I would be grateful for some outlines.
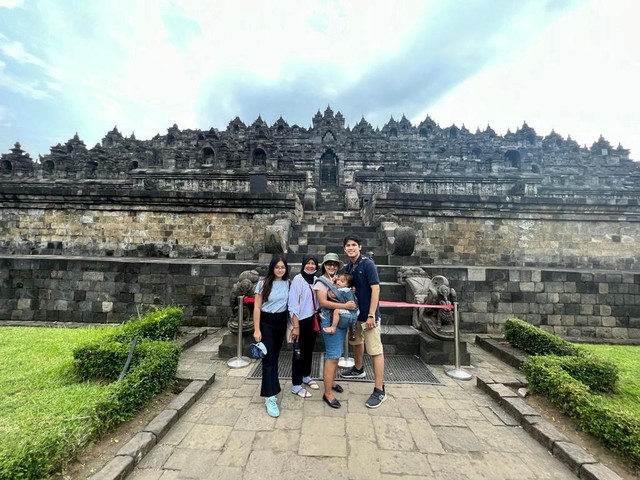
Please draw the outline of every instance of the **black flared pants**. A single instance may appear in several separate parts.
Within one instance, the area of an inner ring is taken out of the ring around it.
[[[262,358],[262,373],[261,396],[266,397],[277,395],[281,390],[278,372],[278,364],[279,356],[285,336],[288,317],[288,312],[274,313],[261,312],[260,317],[260,328],[262,335],[262,342],[265,346],[267,350],[267,354]]]

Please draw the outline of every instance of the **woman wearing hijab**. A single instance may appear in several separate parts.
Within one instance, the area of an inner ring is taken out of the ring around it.
[[[311,397],[311,393],[307,389],[319,390],[319,386],[315,380],[310,377],[312,364],[312,358],[317,334],[313,330],[313,316],[318,307],[317,297],[313,289],[313,285],[318,265],[318,258],[312,255],[305,255],[302,262],[302,271],[294,277],[291,283],[288,304],[288,308],[293,326],[291,334],[293,341],[299,343],[299,356],[294,349],[292,361],[292,393],[303,398]]]

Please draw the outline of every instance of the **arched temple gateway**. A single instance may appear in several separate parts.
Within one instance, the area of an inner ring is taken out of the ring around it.
[[[473,133],[463,126],[442,127],[429,117],[415,126],[403,116],[376,129],[363,118],[350,128],[342,115],[328,108],[314,115],[309,128],[289,124],[281,117],[270,127],[260,116],[249,126],[236,117],[224,130],[180,130],[176,125],[148,140],[126,137],[115,128],[91,149],[76,135],[35,161],[18,145],[0,156],[0,249],[1,273],[0,320],[116,321],[135,311],[129,304],[176,303],[189,306],[187,317],[192,324],[220,325],[230,315],[229,291],[238,274],[264,260],[272,251],[286,250],[294,264],[305,250],[341,252],[340,239],[331,237],[323,224],[339,224],[342,232],[360,224],[381,269],[394,265],[420,265],[448,278],[459,293],[463,326],[482,331],[498,330],[506,317],[516,315],[558,333],[575,336],[640,337],[640,245],[640,165],[629,158],[629,150],[611,146],[602,136],[587,149],[553,131],[542,137],[525,122],[517,131],[499,135],[489,127]],[[44,293],[46,283],[73,289],[75,294]],[[102,280],[105,292],[90,290],[79,294],[75,281],[90,289]],[[210,283],[199,285],[197,278],[208,277]],[[123,284],[139,282],[133,290]],[[29,270],[37,276],[25,279]],[[187,289],[181,282],[195,283]]]

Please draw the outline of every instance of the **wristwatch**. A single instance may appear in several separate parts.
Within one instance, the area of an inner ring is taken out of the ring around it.
[[[373,314],[368,314],[367,317],[370,318],[375,318],[375,315]]]

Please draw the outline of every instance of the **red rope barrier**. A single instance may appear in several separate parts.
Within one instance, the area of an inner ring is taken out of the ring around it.
[[[443,309],[447,309],[451,310],[455,308],[453,304],[447,305],[436,305],[422,304],[418,304],[403,302],[380,301],[379,304],[380,307],[397,307],[420,308],[428,308]]]
[[[438,305],[418,304],[403,302],[380,301],[379,304],[380,307],[391,307],[414,308],[423,308],[442,309],[446,309],[451,310],[455,308],[454,305]],[[254,297],[244,297],[243,299],[244,303],[254,303],[255,299]]]

